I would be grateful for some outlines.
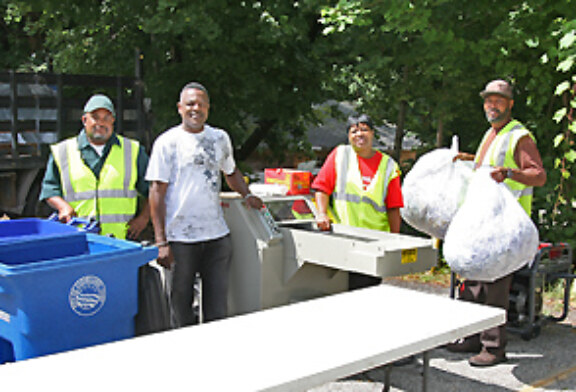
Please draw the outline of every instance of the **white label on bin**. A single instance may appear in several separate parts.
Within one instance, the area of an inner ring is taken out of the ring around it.
[[[102,308],[106,300],[106,286],[102,280],[98,277],[93,275],[88,275],[80,278],[76,281],[70,290],[69,297],[69,302],[71,307],[74,312],[81,316],[93,316]]]
[[[0,320],[5,322],[10,323],[11,318],[9,313],[8,313],[4,311],[0,310]]]

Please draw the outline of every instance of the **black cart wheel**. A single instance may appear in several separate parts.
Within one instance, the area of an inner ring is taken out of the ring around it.
[[[527,331],[521,333],[521,338],[526,341],[532,340],[533,339],[539,336],[541,331],[541,327],[538,325],[536,325],[532,327]]]

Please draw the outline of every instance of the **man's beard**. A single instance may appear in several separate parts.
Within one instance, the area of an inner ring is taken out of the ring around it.
[[[494,117],[491,116],[492,111],[488,112],[485,113],[486,118],[489,123],[494,123],[502,121],[510,115],[511,111],[508,107],[505,111],[501,112],[499,110],[495,109],[495,110],[498,114]]]
[[[108,134],[109,130],[107,127],[99,126],[98,128],[94,128],[90,135],[89,134],[89,139],[94,142],[106,142],[108,138]],[[96,132],[103,129],[103,133]]]

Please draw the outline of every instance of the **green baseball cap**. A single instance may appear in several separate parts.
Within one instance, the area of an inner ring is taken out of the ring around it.
[[[100,94],[96,94],[91,97],[87,102],[84,107],[84,113],[89,113],[94,111],[98,109],[107,109],[115,118],[115,112],[113,104],[111,100],[107,96]]]

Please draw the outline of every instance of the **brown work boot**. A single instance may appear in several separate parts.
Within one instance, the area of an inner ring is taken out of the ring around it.
[[[500,363],[506,362],[507,360],[506,356],[503,350],[492,350],[492,353],[490,350],[483,347],[481,351],[478,355],[471,357],[469,360],[470,365],[478,367],[486,367],[496,365]]]
[[[446,349],[451,352],[462,353],[478,353],[481,351],[482,347],[478,338],[465,338],[467,339],[457,341],[446,345]]]

